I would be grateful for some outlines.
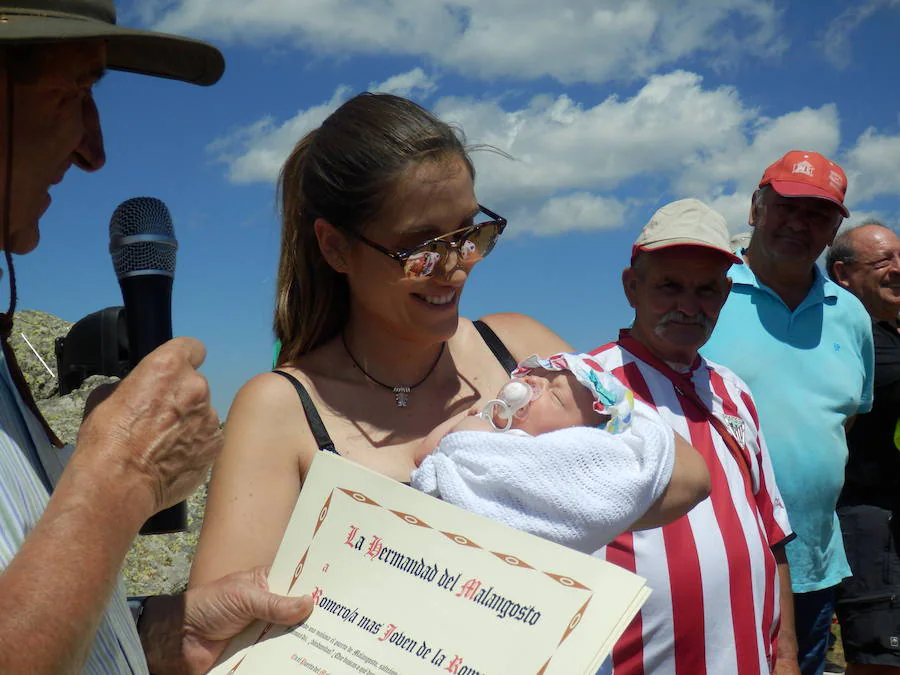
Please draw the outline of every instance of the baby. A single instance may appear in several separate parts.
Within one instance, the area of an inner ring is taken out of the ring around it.
[[[709,475],[701,457],[663,421],[654,409],[634,399],[632,393],[585,354],[557,354],[544,360],[534,356],[522,361],[497,396],[480,410],[447,428],[439,427],[425,442],[425,456],[410,478],[414,488],[511,526],[588,553],[596,551],[625,530],[658,526],[684,514],[709,493]],[[677,483],[661,509],[671,483]]]

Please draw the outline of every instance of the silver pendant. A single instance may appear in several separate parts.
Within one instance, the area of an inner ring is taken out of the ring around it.
[[[393,388],[397,407],[403,408],[408,406],[408,396],[411,390],[410,386],[398,386]]]

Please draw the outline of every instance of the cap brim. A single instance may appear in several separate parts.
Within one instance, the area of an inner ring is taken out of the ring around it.
[[[679,238],[675,238],[633,247],[632,256],[632,261],[637,251],[658,251],[664,249],[678,247],[688,247],[703,248],[722,255],[727,258],[734,264],[743,264],[743,259],[731,251],[715,246],[699,243],[693,240]]]
[[[824,199],[838,206],[845,218],[849,217],[850,213],[844,204],[838,201],[830,194],[826,190],[804,183],[792,181],[784,181],[778,180],[770,183],[773,189],[780,195],[786,197],[798,197],[817,198]]]
[[[177,80],[204,86],[212,85],[222,77],[225,65],[221,52],[210,44],[184,37],[121,27],[101,21],[68,16],[26,14],[21,8],[0,8],[0,12],[6,20],[0,28],[0,44],[46,43],[85,39],[103,39],[108,43],[107,68]]]

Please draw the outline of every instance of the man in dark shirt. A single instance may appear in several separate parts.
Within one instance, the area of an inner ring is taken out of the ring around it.
[[[860,299],[872,318],[875,353],[874,403],[871,412],[858,416],[848,433],[849,456],[844,487],[837,508],[853,577],[844,580],[838,593],[837,612],[840,621],[849,675],[900,674],[900,520],[893,517],[900,512],[900,341],[900,236],[878,222],[869,222],[837,236],[828,254],[827,267],[830,277]]]

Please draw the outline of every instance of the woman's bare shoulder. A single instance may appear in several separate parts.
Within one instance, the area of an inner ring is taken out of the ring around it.
[[[517,313],[497,313],[484,316],[481,320],[491,328],[503,342],[517,361],[521,360],[532,354],[538,354],[544,356],[555,353],[570,351],[574,351],[571,345],[542,323],[526,315]]]
[[[249,448],[263,445],[293,450],[300,454],[307,445],[313,444],[312,438],[300,398],[292,383],[282,376],[272,372],[256,375],[240,389],[233,402],[226,421],[226,451],[231,445],[228,439],[236,439],[239,447]],[[299,371],[287,369],[295,377],[302,382],[303,376]]]
[[[274,372],[265,372],[255,376],[242,386],[235,397],[229,414],[229,418],[237,411],[248,409],[257,412],[272,408],[283,409],[291,404],[297,405],[299,399],[294,386],[284,377]],[[301,372],[291,368],[283,369],[302,383],[305,379]]]

